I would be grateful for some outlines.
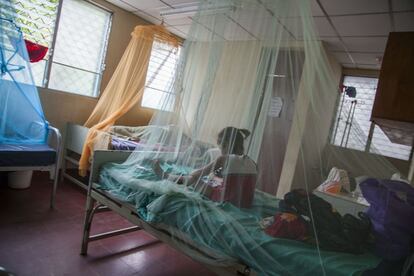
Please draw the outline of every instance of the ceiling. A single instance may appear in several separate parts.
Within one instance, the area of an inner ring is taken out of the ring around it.
[[[414,31],[414,0],[312,0],[312,12],[321,40],[325,41],[328,49],[345,68],[375,69],[380,69],[382,57],[385,49],[388,33],[394,31]],[[160,24],[162,19],[159,11],[168,8],[177,8],[186,3],[193,3],[197,0],[106,0],[155,24]],[[165,19],[165,24],[169,30],[178,35],[185,38],[192,22],[190,17]]]

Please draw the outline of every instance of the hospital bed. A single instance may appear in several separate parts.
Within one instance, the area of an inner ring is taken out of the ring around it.
[[[257,251],[248,253],[256,258],[271,256],[275,260],[258,260],[268,272],[272,270],[272,263],[282,263],[283,267],[288,267],[296,273],[306,271],[305,275],[314,275],[318,273],[320,259],[315,249],[307,244],[297,241],[273,238],[264,234],[262,230],[254,230],[249,235],[266,251],[249,248],[248,243],[242,244],[238,237],[222,235],[222,231],[218,231],[213,235],[219,235],[218,240],[231,239],[227,244],[239,244],[233,248],[234,258],[228,259],[226,254],[222,253],[220,246],[203,246],[197,238],[203,239],[203,237],[196,237],[190,233],[182,230],[175,221],[174,214],[180,210],[169,212],[170,216],[166,221],[162,220],[150,221],[144,217],[137,206],[141,204],[140,202],[127,202],[109,191],[102,188],[102,180],[109,176],[105,175],[107,163],[121,163],[127,159],[131,152],[127,151],[95,151],[93,159],[87,198],[86,213],[83,234],[81,254],[86,255],[89,242],[98,240],[133,231],[143,230],[187,255],[191,258],[205,265],[219,275],[245,275],[266,274],[249,264],[248,258],[244,259],[243,252],[237,252],[237,246]],[[369,254],[355,255],[344,253],[321,251],[326,273],[338,273],[334,275],[354,275],[375,267],[379,263],[379,259]],[[94,214],[108,208],[130,221],[135,226],[94,235],[89,235]],[[241,217],[241,221],[246,221],[252,215],[231,206],[233,213],[229,216]],[[277,199],[271,197],[271,206],[277,206]],[[174,198],[170,198],[167,202],[175,202]],[[275,210],[271,209],[268,214],[274,214]],[[191,225],[197,228],[201,225]],[[251,225],[251,220],[246,224]],[[210,240],[212,236],[205,238]],[[185,201],[185,197],[180,198]],[[180,213],[181,218],[184,213]]]
[[[70,167],[77,169],[79,155],[80,155],[89,129],[83,126],[71,123],[67,123],[64,149],[62,171],[62,177],[67,179],[87,190],[87,207],[84,225],[81,254],[86,256],[89,242],[111,237],[135,231],[142,230],[149,233],[161,241],[169,244],[179,250],[183,246],[188,247],[187,255],[192,258],[208,260],[211,262],[220,262],[220,256],[218,256],[212,251],[207,249],[201,250],[197,245],[192,242],[190,238],[182,234],[177,239],[176,235],[172,236],[162,224],[155,226],[150,224],[141,219],[133,206],[117,199],[105,192],[96,188],[96,184],[99,178],[99,171],[102,165],[111,162],[122,162],[126,160],[132,151],[126,150],[100,150],[94,151],[90,174],[89,183],[85,183],[70,173]],[[90,235],[90,231],[93,220],[94,214],[108,211],[114,211],[134,224],[135,226],[111,231],[94,235]],[[251,271],[249,267],[241,263],[235,262],[224,266],[210,266],[211,270],[216,272],[221,275],[255,275]]]
[[[168,231],[168,226],[161,224],[151,224],[140,218],[140,217],[134,206],[115,198],[108,193],[99,189],[96,187],[99,181],[99,176],[100,168],[105,164],[109,162],[116,162],[120,163],[126,160],[131,153],[130,151],[111,151],[95,151],[91,168],[90,183],[88,189],[85,220],[84,224],[81,253],[86,256],[89,242],[139,230],[147,232],[161,241],[168,244],[179,251],[182,251],[183,246],[186,247],[186,255],[196,261],[205,260],[210,263],[220,263],[221,256],[212,250],[205,248],[201,248],[191,240],[191,238],[183,233],[172,233]],[[107,210],[108,208],[126,219],[136,226],[126,228],[98,234],[94,235],[90,235],[90,231],[94,214]],[[208,268],[219,275],[257,275],[249,267],[242,263],[234,261],[235,263],[218,266],[207,265]]]
[[[12,144],[0,144],[0,171],[48,171],[51,179],[53,180],[53,186],[50,203],[51,208],[55,208],[55,200],[58,183],[58,179],[60,164],[60,156],[62,145],[62,140],[61,135],[58,129],[51,126],[49,126],[47,144],[24,144],[20,145]]]
[[[63,148],[62,179],[66,179],[86,190],[88,185],[88,178],[79,176],[78,172],[79,160],[90,128],[70,122],[66,124],[65,135],[65,139]],[[132,140],[128,135],[131,129],[142,128],[146,127],[131,127],[115,126],[112,128],[117,131],[113,134],[109,134],[103,133],[99,146],[101,150],[110,150],[133,151],[140,144],[136,141]]]
[[[74,183],[84,189],[87,189],[88,183],[88,179],[84,177],[80,177],[78,174],[79,161],[86,138],[88,134],[89,128],[70,122],[66,124],[65,135],[63,150],[62,177]],[[110,133],[103,133],[98,147],[99,150],[128,151],[133,151],[139,149],[147,149],[152,148],[136,138],[149,126],[129,127],[131,126],[113,126]],[[197,142],[196,144],[202,151],[206,151],[213,146],[202,142]],[[217,149],[213,149],[208,152],[212,156],[207,157],[211,159],[217,155]],[[157,150],[169,150],[158,147]],[[181,143],[180,139],[177,143]]]

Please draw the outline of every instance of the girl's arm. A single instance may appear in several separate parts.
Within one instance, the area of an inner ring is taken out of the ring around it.
[[[163,179],[169,179],[180,184],[187,183],[190,185],[195,183],[196,182],[202,177],[209,174],[215,170],[215,169],[220,167],[223,166],[224,162],[224,158],[225,157],[221,156],[219,158],[205,166],[201,168],[194,170],[191,174],[183,176],[181,175],[176,175],[167,173],[163,171],[160,165],[160,161],[159,160],[155,160],[153,164],[153,169],[156,174]]]
[[[200,178],[211,173],[212,172],[216,169],[224,165],[224,156],[221,156],[216,159],[216,160],[201,168],[195,170],[190,174],[191,180],[190,182],[193,183],[197,182]]]

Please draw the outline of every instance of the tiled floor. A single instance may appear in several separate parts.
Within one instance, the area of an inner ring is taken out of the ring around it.
[[[72,184],[66,183],[61,183],[58,190],[56,210],[49,210],[49,200],[51,188],[51,184],[43,174],[35,175],[30,188],[25,190],[12,190],[7,187],[3,174],[0,179],[0,265],[13,272],[18,276],[29,275],[108,275],[112,276],[137,275],[213,275],[206,268],[164,244],[142,231],[128,234],[90,243],[88,257],[79,256],[85,200],[84,191]],[[129,223],[112,212],[96,214],[92,229],[92,233],[129,225]]]

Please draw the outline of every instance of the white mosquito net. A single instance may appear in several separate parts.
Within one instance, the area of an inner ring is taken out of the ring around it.
[[[183,47],[173,82],[166,91],[148,127],[132,140],[138,145],[123,164],[109,163],[101,168],[98,188],[134,205],[142,219],[166,230],[185,252],[189,246],[182,246],[183,240],[210,254],[191,256],[212,266],[228,266],[235,263],[243,264],[261,275],[353,275],[375,269],[383,257],[377,254],[371,217],[335,213],[327,202],[312,194],[315,189],[368,205],[357,187],[364,175],[376,179],[390,179],[394,173],[401,173],[389,160],[374,154],[337,147],[330,144],[330,131],[335,119],[336,107],[341,95],[339,85],[341,70],[337,63],[328,56],[316,32],[309,0],[210,0],[201,2]],[[353,122],[352,131],[358,133],[358,124]],[[361,143],[365,144],[367,137],[360,136]]]

